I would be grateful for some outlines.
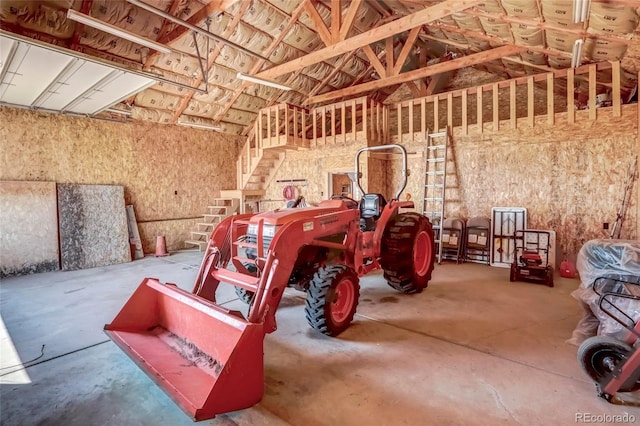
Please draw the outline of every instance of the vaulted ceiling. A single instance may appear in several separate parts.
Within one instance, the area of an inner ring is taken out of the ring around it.
[[[65,0],[45,1],[3,0],[0,4],[0,25],[5,35],[12,34],[35,40],[42,46],[53,45],[156,78],[158,83],[123,100],[112,108],[127,114],[99,113],[125,120],[145,120],[161,123],[194,123],[219,126],[225,133],[246,134],[260,108],[282,102],[306,106],[366,95],[383,101],[401,86],[415,97],[436,93],[447,85],[442,76],[470,66],[503,79],[566,68],[579,63],[620,60],[624,73],[621,83],[625,100],[637,89],[637,77],[640,66],[640,0],[351,0]],[[69,8],[169,48],[164,53],[67,18]],[[273,81],[292,88],[286,91],[238,79],[237,72]],[[0,80],[0,101],[7,102],[2,96],[12,82]],[[581,43],[579,59],[574,54]]]

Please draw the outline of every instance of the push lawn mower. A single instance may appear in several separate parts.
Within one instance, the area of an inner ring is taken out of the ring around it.
[[[553,269],[549,262],[550,242],[550,232],[546,231],[530,230],[520,230],[515,232],[515,252],[514,261],[511,266],[510,277],[510,282],[519,281],[529,281],[544,284],[550,287],[554,286],[553,275]]]

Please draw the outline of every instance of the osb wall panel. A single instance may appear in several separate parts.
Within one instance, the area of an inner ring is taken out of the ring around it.
[[[625,105],[622,109],[622,117],[613,117],[611,108],[598,109],[598,121],[588,121],[588,111],[576,111],[576,125],[567,124],[567,114],[557,114],[555,126],[548,126],[546,116],[537,119],[533,128],[523,123],[514,131],[507,122],[501,122],[501,130],[493,133],[491,125],[485,125],[484,134],[461,135],[461,128],[455,128],[448,153],[446,208],[445,216],[452,217],[490,216],[491,208],[495,206],[527,207],[529,228],[552,229],[557,232],[557,256],[575,256],[584,242],[591,239],[607,237],[609,232],[602,229],[604,221],[613,224],[621,202],[629,164],[640,148],[637,136],[637,105]],[[412,171],[407,189],[415,197],[418,211],[422,209],[424,177],[424,161],[421,142],[406,143],[408,149],[420,153],[409,158],[409,167]],[[638,195],[633,195],[623,230],[623,238],[637,239]],[[394,182],[399,181],[400,161],[389,161],[389,179]]]
[[[190,221],[202,215],[220,189],[236,189],[236,160],[239,148],[246,138],[208,131],[142,122],[120,123],[40,113],[1,107],[0,115],[0,180],[20,180],[53,181],[63,183],[123,185],[125,189],[125,202],[134,206],[139,223],[169,221],[167,232],[178,232],[173,222],[177,219]],[[182,242],[191,236],[186,230],[179,235],[166,235],[168,241],[175,241],[167,249],[176,250],[184,247]],[[155,247],[155,232],[149,235],[141,225],[141,237],[145,247]]]
[[[55,182],[0,181],[0,278],[10,276],[59,270],[59,262],[56,187]]]
[[[93,185],[59,184],[57,188],[60,241],[61,265],[62,270],[77,270],[122,263],[131,261],[131,254],[124,198],[124,187],[114,185]]]
[[[143,251],[146,253],[156,253],[157,236],[165,236],[166,246],[169,252],[183,247],[185,239],[185,235],[190,236],[190,231],[196,230],[196,223],[202,221],[201,217],[200,219],[194,219],[172,220],[146,222],[138,224],[140,234],[146,236],[143,239]]]
[[[309,150],[293,151],[288,151],[285,160],[277,172],[274,178],[267,188],[265,198],[273,200],[283,200],[283,187],[288,183],[277,183],[276,180],[300,179],[308,179],[308,185],[295,184],[299,195],[303,195],[308,203],[316,203],[329,198],[329,172],[349,172],[354,171],[354,161],[356,152],[361,148],[366,146],[367,142],[363,140],[349,140],[345,143],[338,143],[334,145],[323,145],[321,141],[318,146]],[[369,183],[367,170],[368,166],[367,157],[364,153],[359,160],[362,176],[361,183],[366,191]],[[265,209],[277,207],[285,202],[272,202],[264,205]],[[375,182],[371,182],[372,188],[377,187]]]

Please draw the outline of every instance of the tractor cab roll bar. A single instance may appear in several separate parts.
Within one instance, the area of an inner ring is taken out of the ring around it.
[[[406,187],[407,183],[407,178],[410,173],[407,167],[407,154],[406,150],[402,145],[396,144],[388,144],[390,145],[385,145],[361,148],[357,152],[355,159],[356,184],[361,193],[366,194],[360,183],[361,176],[359,160],[360,156],[363,152],[395,149],[399,150],[402,155],[402,180],[401,185],[393,197],[394,200],[398,200],[401,194]]]

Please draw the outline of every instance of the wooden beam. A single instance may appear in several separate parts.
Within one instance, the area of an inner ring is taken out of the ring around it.
[[[575,118],[574,95],[574,70],[570,68],[567,71],[567,112],[568,116],[567,118],[569,123],[572,124],[575,122]]]
[[[143,69],[148,71],[156,59],[161,53],[157,51],[152,51],[147,57],[144,64]],[[157,38],[162,38],[168,31],[171,26],[171,22],[167,20],[163,20],[163,23]],[[168,13],[175,16],[181,3],[181,0],[173,0]]]
[[[371,65],[376,71],[381,78],[387,77],[387,71],[376,55],[375,53],[369,45],[366,45],[361,48],[369,60]]]
[[[325,45],[328,46],[332,45],[332,37],[331,33],[325,24],[318,12],[312,0],[305,0],[305,9],[312,21],[316,31],[318,35]]]
[[[483,134],[483,91],[481,90],[477,91],[476,95],[477,113],[477,118],[476,120],[479,127],[479,132]]]
[[[271,79],[326,60],[362,47],[416,27],[439,19],[480,4],[484,0],[446,0],[410,15],[401,18],[327,47],[318,50],[301,57],[259,73],[256,77]]]
[[[527,107],[527,111],[528,123],[532,128],[534,125],[535,106],[534,99],[535,101],[534,86],[534,82],[533,77],[529,77],[527,81],[527,101],[528,99]]]
[[[332,45],[340,41],[341,15],[341,9],[340,0],[331,0],[331,33]]]
[[[349,32],[352,26],[357,12],[363,0],[352,0],[346,13],[343,20],[340,30],[339,35],[339,40],[337,41],[342,41],[346,39]]]
[[[514,129],[517,127],[517,116],[516,93],[516,84],[514,80],[510,80],[510,87],[509,91],[510,95],[510,118],[511,128]]]
[[[554,94],[554,74],[550,72],[547,76],[547,122],[549,125],[553,125],[555,121],[555,117]]]
[[[385,45],[386,67],[386,76],[390,76],[393,75],[394,63],[394,45],[393,36],[385,39]]]
[[[215,0],[203,7],[185,21],[188,23],[194,25],[198,25],[216,11],[222,11],[222,5],[220,0]],[[190,31],[190,29],[181,25],[177,25],[174,30],[160,37],[156,40],[158,43],[165,44],[169,43],[179,38]],[[228,38],[228,36],[223,38]]]
[[[404,83],[409,89],[414,97],[414,98],[418,98],[424,96],[424,95],[419,89],[413,81],[408,81]]]
[[[343,57],[342,62],[335,67],[326,77],[309,92],[308,96],[312,96],[316,94],[325,87],[328,83],[355,55],[358,51],[353,51]]]
[[[499,131],[499,88],[497,83],[493,83],[493,129],[495,132]]]
[[[612,62],[613,67],[612,70],[612,84],[613,88],[612,93],[612,99],[613,113],[614,117],[621,117],[621,110],[620,75],[620,61]]]
[[[70,50],[77,50],[79,46],[82,33],[84,28],[84,24],[77,22],[75,27],[70,46]],[[80,11],[81,13],[89,15],[93,4],[93,0],[83,0],[81,6]]]
[[[590,120],[595,120],[596,118],[596,64],[590,64],[589,75],[589,99],[588,103],[589,111],[589,116]]]
[[[396,76],[392,76],[346,88],[313,97],[309,100],[310,104],[323,102],[345,96],[351,96],[355,94],[371,91],[381,88],[406,82],[466,67],[506,56],[513,55],[527,49],[521,46],[503,46],[497,48],[452,60],[436,64],[423,68],[400,74]]]
[[[461,101],[462,101],[462,126],[463,134],[466,135],[468,134],[468,127],[467,106],[467,91],[463,89]]]
[[[417,37],[421,30],[422,26],[419,26],[412,29],[409,34],[401,51],[396,60],[392,75],[396,75],[399,74],[415,42]]]

